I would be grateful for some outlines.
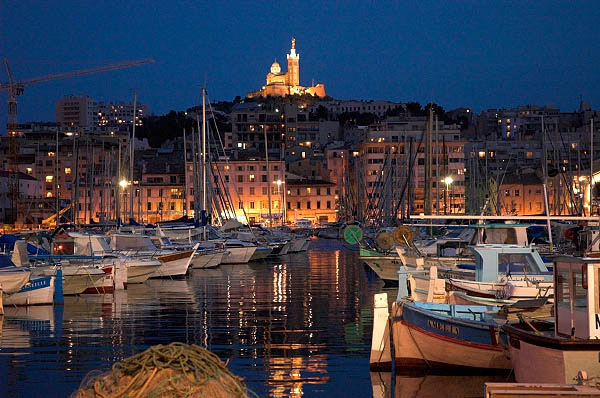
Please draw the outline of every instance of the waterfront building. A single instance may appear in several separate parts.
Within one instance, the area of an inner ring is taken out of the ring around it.
[[[289,178],[286,180],[287,190],[286,204],[287,214],[287,221],[293,223],[300,219],[307,219],[315,223],[323,224],[329,222],[334,222],[338,220],[338,204],[339,194],[335,185],[331,182],[324,180],[301,178]]]
[[[259,90],[248,92],[247,97],[251,98],[256,97],[283,97],[291,95],[308,95],[320,97],[326,97],[324,84],[319,84],[309,87],[300,86],[299,64],[300,58],[300,54],[296,52],[295,43],[295,39],[292,37],[290,53],[287,56],[287,72],[282,72],[281,67],[276,59],[272,64],[270,68],[270,72],[266,75],[266,85]]]
[[[382,217],[391,219],[412,214],[424,213],[426,209],[426,169],[425,140],[428,121],[425,117],[392,117],[368,127],[366,133],[366,140],[357,147],[356,165],[357,171],[356,185],[358,214],[368,220]],[[432,136],[432,214],[460,214],[465,212],[465,168],[464,147],[465,143],[456,125],[447,125],[439,120],[437,130],[433,121]]]
[[[308,111],[315,113],[321,107],[326,108],[329,118],[336,119],[341,113],[351,113],[355,112],[362,113],[371,113],[379,117],[384,117],[387,112],[404,105],[401,103],[397,103],[389,101],[377,100],[370,100],[366,101],[360,100],[323,100],[317,101],[312,105],[308,106]]]
[[[267,222],[271,216],[275,225],[284,217],[285,210],[283,205],[284,201],[286,181],[285,174],[285,162],[278,157],[269,158],[268,167],[264,157],[255,157],[238,150],[233,157],[220,159],[212,163],[212,194],[228,207],[221,205],[221,217],[228,217],[233,209],[235,217],[240,221],[253,224]],[[188,186],[193,183],[193,165],[189,161],[187,170],[188,176]],[[189,197],[193,202],[193,188],[190,188],[192,193]],[[271,201],[271,207],[269,213],[269,197]],[[194,208],[191,203],[190,208]]]

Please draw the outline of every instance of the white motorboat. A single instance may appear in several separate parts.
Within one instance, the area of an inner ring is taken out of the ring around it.
[[[107,236],[95,234],[68,233],[74,240],[74,254],[80,254],[92,256],[100,256],[103,263],[112,263],[117,262],[125,264],[127,271],[127,284],[142,283],[151,277],[158,269],[161,265],[161,262],[155,259],[136,256],[129,256],[119,253],[113,253],[107,241]]]
[[[191,267],[195,269],[206,268],[212,268],[218,266],[221,262],[226,252],[225,250],[215,249],[198,249],[192,258]]]

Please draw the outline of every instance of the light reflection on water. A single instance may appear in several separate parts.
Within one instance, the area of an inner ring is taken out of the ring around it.
[[[419,378],[396,377],[395,395],[391,395],[391,375],[373,377],[368,370],[372,321],[373,294],[381,291],[382,282],[373,277],[358,261],[356,252],[347,249],[338,241],[314,240],[308,253],[287,255],[278,260],[253,264],[225,265],[209,270],[193,270],[192,275],[183,280],[152,280],[140,285],[130,285],[127,290],[108,295],[89,295],[78,297],[66,297],[64,306],[51,307],[5,308],[5,319],[0,318],[0,397],[66,397],[74,391],[86,374],[95,369],[108,370],[113,364],[153,345],[179,341],[206,347],[228,362],[229,368],[236,374],[246,379],[247,385],[261,397],[320,397],[341,396],[386,398],[397,397],[436,397],[442,387],[452,396],[482,396],[483,383],[494,378],[426,376]],[[388,291],[389,296],[395,296],[395,291]]]
[[[184,280],[152,280],[140,285],[130,285],[127,290],[108,295],[87,295],[79,297],[66,297],[64,307],[6,308],[0,341],[0,397],[24,397],[28,396],[65,397],[75,390],[85,375],[93,369],[107,370],[114,363],[153,345],[180,341],[206,347],[228,362],[229,368],[236,374],[245,378],[250,388],[261,396],[279,397],[330,396],[350,390],[363,397],[372,395],[367,363],[370,350],[372,296],[380,289],[380,282],[369,282],[355,252],[348,250],[339,242],[316,240],[308,253],[292,254],[275,261],[223,266],[209,270],[193,270],[192,275]]]

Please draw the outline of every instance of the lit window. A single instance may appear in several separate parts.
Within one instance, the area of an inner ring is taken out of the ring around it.
[[[311,189],[309,186],[307,189],[307,193],[310,194],[311,193]]]
[[[45,177],[46,182],[51,183],[53,180],[53,176],[51,175],[49,175]]]
[[[255,176],[256,175],[252,174],[250,175],[249,176],[249,182],[254,182],[255,180]]]
[[[65,168],[65,174],[70,175],[71,173],[71,168]]]

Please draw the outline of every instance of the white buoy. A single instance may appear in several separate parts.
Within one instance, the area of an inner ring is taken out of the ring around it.
[[[373,328],[370,361],[370,369],[377,371],[387,371],[391,370],[391,365],[390,332],[389,313],[387,293],[374,294]]]

